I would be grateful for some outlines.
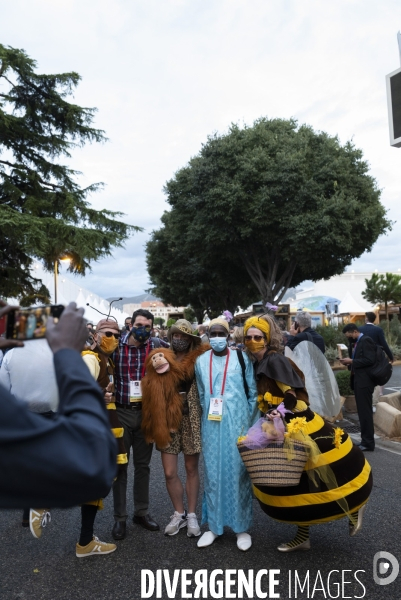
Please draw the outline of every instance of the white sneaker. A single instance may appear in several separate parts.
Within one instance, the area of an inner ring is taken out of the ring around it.
[[[171,536],[176,535],[180,529],[187,526],[187,514],[185,510],[183,514],[175,511],[171,518],[170,523],[166,526],[164,534]]]
[[[197,518],[195,513],[189,513],[187,516],[187,536],[190,537],[198,537],[201,533]]]
[[[51,514],[49,509],[30,509],[29,520],[29,524],[31,532],[34,537],[38,539],[42,536],[42,531],[51,521]]]

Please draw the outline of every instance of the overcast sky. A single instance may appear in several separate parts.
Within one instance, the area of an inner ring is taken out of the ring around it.
[[[70,165],[85,174],[79,179],[82,185],[103,180],[105,189],[91,197],[91,204],[98,209],[105,208],[124,212],[126,222],[145,227],[145,232],[128,240],[125,250],[116,250],[113,257],[93,264],[93,270],[81,284],[103,296],[129,296],[141,293],[150,286],[145,263],[144,246],[151,231],[158,228],[161,216],[166,207],[162,187],[198,151],[209,133],[226,131],[231,122],[251,124],[259,116],[293,118],[333,135],[338,134],[342,143],[352,138],[363,152],[382,191],[382,201],[395,224],[391,233],[380,238],[370,254],[365,254],[350,267],[356,271],[395,270],[401,269],[400,242],[401,225],[400,180],[401,150],[389,146],[385,75],[400,66],[396,34],[401,27],[401,4],[399,0],[337,0],[332,3],[310,0],[15,0],[2,3],[0,23],[0,43],[23,49],[38,62],[38,71],[46,73],[77,71],[83,78],[74,96],[78,104],[99,108],[94,125],[106,131],[109,142],[75,151]]]

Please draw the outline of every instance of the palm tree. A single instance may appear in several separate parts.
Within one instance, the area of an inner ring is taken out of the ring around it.
[[[366,288],[362,293],[362,295],[365,299],[373,304],[380,303],[384,304],[387,323],[387,328],[389,322],[388,307],[389,303],[396,304],[401,303],[401,276],[390,273],[384,274],[386,275],[374,273],[370,279],[365,279]]]

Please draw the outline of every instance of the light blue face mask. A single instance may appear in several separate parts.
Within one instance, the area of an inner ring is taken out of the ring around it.
[[[222,352],[227,346],[227,339],[224,337],[210,337],[210,338],[209,342],[213,350],[217,352]]]

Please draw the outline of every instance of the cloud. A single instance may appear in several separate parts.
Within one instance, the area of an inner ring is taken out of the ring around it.
[[[390,270],[398,269],[401,210],[399,200],[399,170],[400,152],[389,146],[385,85],[384,76],[399,66],[395,21],[400,12],[398,0],[379,4],[371,0],[338,0],[332,4],[315,0],[277,2],[232,0],[62,0],[56,2],[47,0],[16,0],[3,5],[0,27],[1,43],[23,48],[37,60],[40,72],[78,71],[83,79],[75,94],[75,101],[81,105],[98,107],[96,126],[105,130],[110,141],[101,145],[90,145],[74,151],[70,165],[83,172],[82,185],[104,180],[106,188],[90,198],[94,207],[123,211],[127,222],[146,227],[146,233],[133,236],[124,250],[116,250],[113,257],[94,264],[92,273],[85,279],[85,286],[102,295],[138,294],[148,286],[143,247],[151,230],[159,227],[161,214],[167,207],[162,189],[165,182],[196,153],[212,131],[225,131],[232,121],[250,124],[259,116],[296,118],[345,141],[351,139],[361,148],[383,193],[382,200],[395,224],[393,232],[378,241],[371,252],[354,262],[353,268],[370,264]]]

